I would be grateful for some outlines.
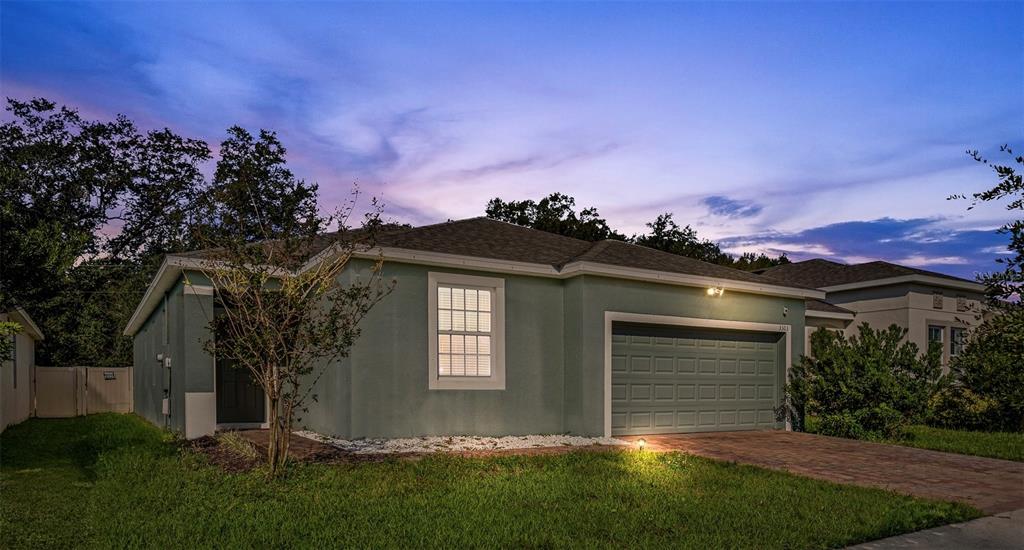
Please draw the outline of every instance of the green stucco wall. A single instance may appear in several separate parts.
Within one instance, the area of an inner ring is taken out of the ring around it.
[[[611,311],[792,325],[793,360],[803,353],[803,300],[728,292],[720,298],[707,297],[704,289],[585,276],[562,280],[506,274],[444,269],[409,264],[389,263],[384,266],[384,278],[396,280],[396,290],[373,309],[361,325],[362,333],[348,358],[328,367],[314,391],[319,398],[303,417],[303,425],[315,431],[348,438],[373,437],[403,437],[441,434],[504,435],[566,432],[601,436],[604,428],[604,312]],[[427,274],[432,271],[505,278],[506,306],[506,390],[428,390]],[[366,273],[366,262],[355,262],[342,278]]]
[[[604,320],[606,311],[695,318],[754,322],[792,325],[793,360],[803,353],[804,303],[802,299],[790,299],[726,291],[722,297],[708,297],[704,288],[656,284],[593,276],[583,276],[571,281],[567,291],[565,313],[570,328],[578,342],[566,351],[566,385],[565,406],[567,411],[565,431],[590,435],[603,434],[604,412]]]
[[[134,338],[134,406],[136,413],[157,425],[179,432],[185,429],[185,392],[214,392],[213,358],[203,350],[203,343],[208,337],[208,319],[213,310],[213,296],[207,295],[185,294],[183,276],[163,295],[160,305],[152,311]],[[165,389],[170,397],[170,417],[164,417],[161,407]],[[195,273],[188,273],[189,280],[196,285],[208,284],[208,280]],[[156,358],[159,353],[171,358],[169,373]]]
[[[315,391],[319,399],[304,418],[305,425],[314,430],[344,437],[402,437],[443,434],[497,435],[502,434],[554,433],[563,431],[563,386],[562,285],[558,280],[505,275],[506,345],[506,390],[428,390],[427,274],[432,268],[407,264],[389,263],[384,266],[384,278],[397,281],[394,292],[372,310],[361,326],[363,332],[346,361],[330,366]],[[346,274],[366,270],[366,263],[358,263]],[[467,271],[443,270],[447,272],[472,273]],[[489,273],[474,273],[483,276],[497,276]]]

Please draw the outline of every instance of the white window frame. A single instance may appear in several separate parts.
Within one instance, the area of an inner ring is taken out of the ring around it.
[[[428,272],[428,348],[429,352],[428,385],[429,390],[505,390],[505,280],[501,278],[484,277],[452,273]],[[439,377],[438,372],[438,285],[484,289],[493,291],[491,334],[491,375],[487,377]]]

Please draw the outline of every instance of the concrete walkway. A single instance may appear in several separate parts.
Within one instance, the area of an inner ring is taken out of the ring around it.
[[[677,450],[717,459],[788,471],[800,475],[837,482],[878,487],[925,498],[965,502],[989,514],[1003,513],[1024,508],[1024,463],[941,452],[907,447],[783,431],[750,431],[698,434],[683,434],[643,436],[651,450]],[[635,440],[637,436],[621,438]]]
[[[954,524],[934,529],[889,538],[850,547],[853,550],[886,550],[909,549],[949,550],[956,549],[999,550],[1016,550],[1024,547],[1024,510],[1016,510],[960,524]]]

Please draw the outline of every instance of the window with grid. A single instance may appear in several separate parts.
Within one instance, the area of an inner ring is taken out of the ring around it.
[[[493,293],[492,289],[465,287],[452,285],[441,284],[437,285],[437,299],[438,377],[489,377],[492,373],[492,313]]]
[[[966,331],[964,328],[954,327],[950,329],[950,356],[954,357],[961,353],[966,342]]]

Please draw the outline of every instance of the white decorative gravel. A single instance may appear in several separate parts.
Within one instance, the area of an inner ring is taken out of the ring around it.
[[[426,453],[439,452],[523,449],[548,447],[604,445],[610,446],[621,445],[629,445],[629,442],[614,438],[573,436],[569,435],[539,435],[492,437],[458,436],[442,436],[389,439],[367,439],[349,440],[334,438],[309,431],[296,431],[296,435],[331,445],[342,450],[356,454]]]

